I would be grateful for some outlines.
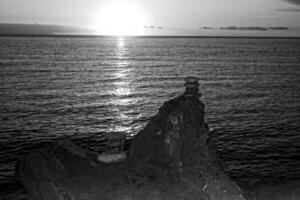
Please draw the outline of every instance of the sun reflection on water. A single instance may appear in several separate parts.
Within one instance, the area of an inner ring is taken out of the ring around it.
[[[125,43],[124,42],[124,37],[119,37],[118,40],[118,47],[123,47]]]
[[[131,81],[133,73],[134,73],[133,68],[130,67],[130,64],[126,58],[127,51],[124,38],[120,37],[116,42],[116,49],[115,53],[116,59],[116,64],[113,76],[114,76],[115,80],[113,84],[113,89],[112,93],[113,93],[115,97],[112,102],[114,106],[114,111],[116,114],[116,121],[119,123],[112,127],[110,131],[115,132],[123,132],[130,133],[131,129],[130,125],[132,117],[127,114],[131,111],[127,108],[130,104],[134,103],[132,98],[129,98],[130,95],[134,94],[134,88],[132,85]]]
[[[117,41],[116,50],[116,58],[117,60],[115,68],[114,77],[118,80],[114,82],[115,89],[113,93],[118,97],[118,102],[120,98],[132,94],[131,88],[130,85],[130,77],[129,77],[132,72],[132,70],[129,66],[129,62],[125,59],[126,51],[125,42],[123,37],[119,37]]]

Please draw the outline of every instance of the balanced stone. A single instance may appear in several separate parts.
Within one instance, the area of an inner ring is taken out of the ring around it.
[[[109,133],[105,135],[106,139],[111,140],[125,140],[126,138],[127,137],[125,133],[119,132],[112,132],[114,133]]]
[[[198,83],[199,80],[201,80],[197,77],[191,76],[187,76],[189,77],[184,78],[185,82],[188,83]]]
[[[106,153],[115,153],[120,152],[124,150],[124,143],[127,137],[125,133],[122,133],[119,132],[115,133],[109,133],[105,135],[105,136],[107,140],[105,143],[106,147],[108,147],[104,150],[105,152]]]
[[[200,86],[199,81],[200,79],[197,77],[190,76],[183,79],[185,80],[185,84],[184,85],[186,89],[183,95],[186,97],[194,97],[198,98],[201,97],[201,94],[197,92],[199,92],[199,84]]]

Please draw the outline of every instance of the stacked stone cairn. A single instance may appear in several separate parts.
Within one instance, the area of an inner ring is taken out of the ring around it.
[[[184,85],[186,89],[183,95],[183,96],[188,97],[196,97],[200,98],[201,96],[201,94],[199,92],[199,81],[200,79],[196,77],[189,76],[184,79],[185,80],[185,84]]]
[[[114,132],[116,133],[109,133],[104,136],[106,136],[105,149],[104,151],[107,153],[116,153],[123,152],[124,150],[124,143],[126,139],[126,134],[124,133],[118,132]]]
[[[124,143],[126,139],[126,134],[124,133],[117,132],[115,133],[109,133],[105,135],[106,137],[105,147],[104,152],[98,155],[97,160],[101,162],[108,163],[118,162],[123,160],[126,159],[127,156],[125,152],[124,151]]]

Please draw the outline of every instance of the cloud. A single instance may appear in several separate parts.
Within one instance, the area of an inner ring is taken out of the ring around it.
[[[162,29],[164,27],[160,26],[156,26],[158,27],[151,25],[149,26],[144,26],[145,29]]]
[[[221,30],[244,30],[259,31],[266,31],[269,29],[265,27],[241,27],[233,26],[229,26],[227,27],[220,27]]]
[[[56,25],[36,24],[18,24],[0,23],[0,35],[17,35],[21,34],[28,35],[81,35],[87,35],[92,33],[92,30],[81,28],[66,26]]]
[[[293,4],[300,5],[300,0],[284,0]]]
[[[270,27],[267,29],[272,30],[288,30],[288,28],[286,27]]]
[[[243,27],[233,26],[230,26],[226,27],[221,27],[218,29],[225,30],[242,31],[261,31],[278,30],[288,30],[288,27],[261,27],[257,26],[251,27]]]
[[[286,8],[282,8],[284,9],[277,9],[277,11],[286,12],[300,12],[300,9]]]
[[[144,28],[149,29],[155,29],[156,27],[152,25],[148,26],[144,26]]]
[[[216,29],[212,27],[202,26],[204,27],[200,27],[199,29],[209,30],[212,29]]]
[[[276,18],[276,16],[274,15],[257,15],[253,16],[249,16],[252,18]]]

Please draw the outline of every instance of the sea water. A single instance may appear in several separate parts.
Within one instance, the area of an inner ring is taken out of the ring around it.
[[[219,156],[226,163],[228,173],[236,180],[244,178],[300,178],[300,39],[285,38],[201,38],[147,37],[0,37],[0,175],[0,191],[4,192],[18,184],[14,175],[14,168],[17,158],[45,143],[64,137],[67,137],[82,147],[97,151],[102,150],[103,133],[124,132],[130,137],[138,133],[158,110],[162,103],[181,94],[184,90],[183,77],[191,75],[200,77],[200,89],[205,107],[205,117],[216,144]]]

